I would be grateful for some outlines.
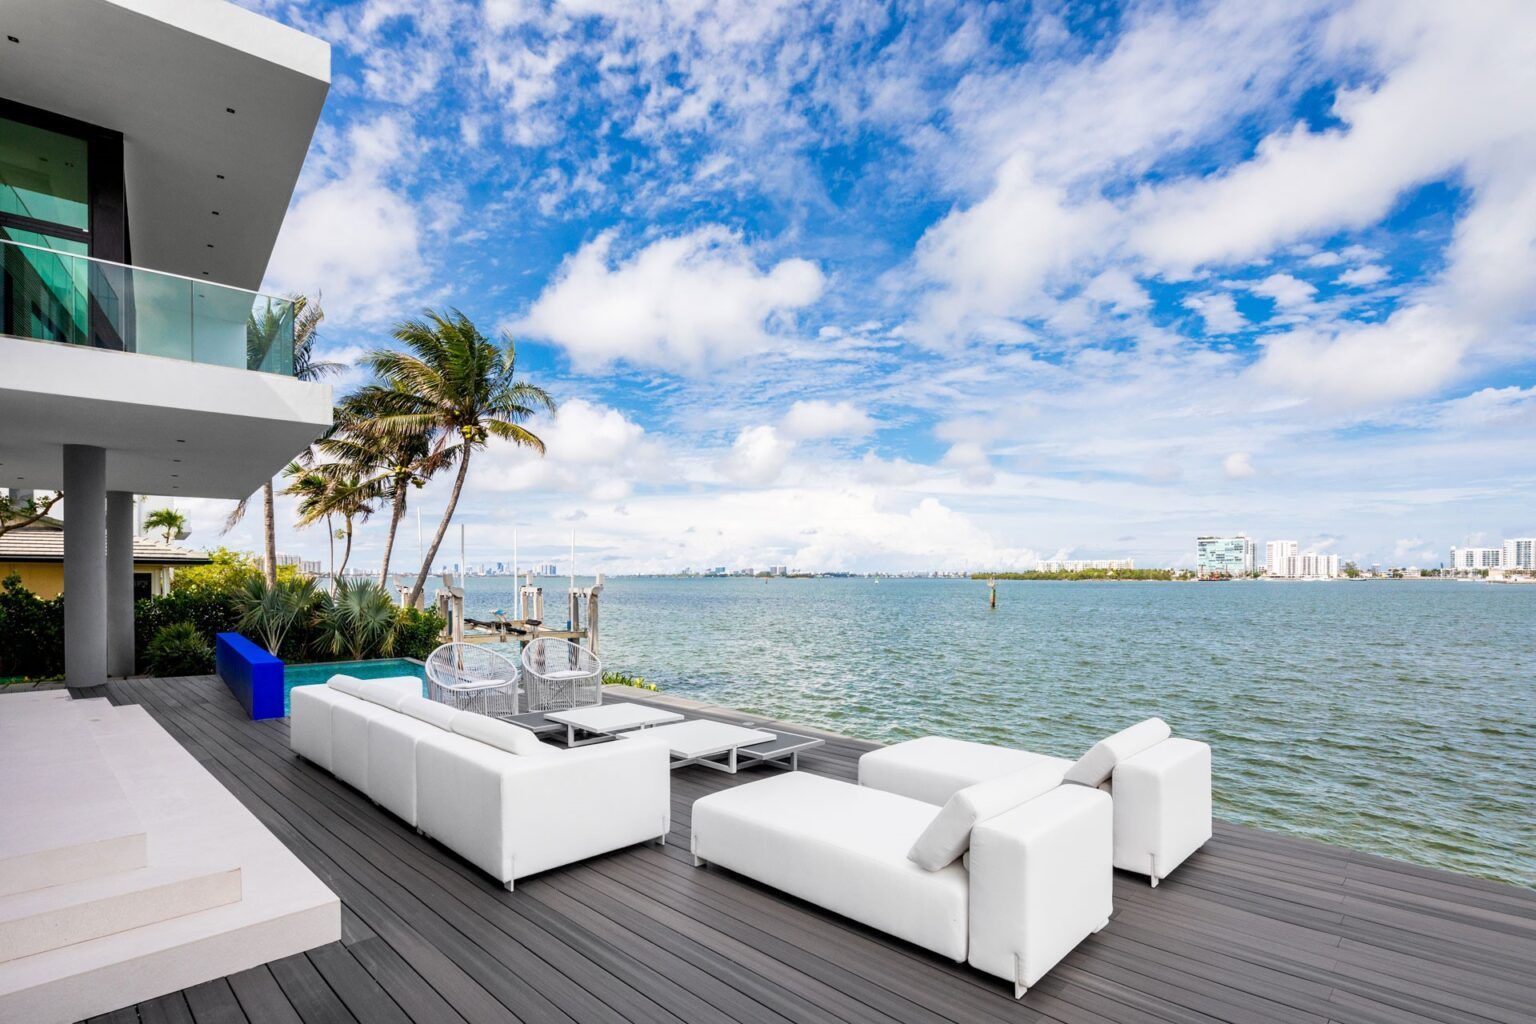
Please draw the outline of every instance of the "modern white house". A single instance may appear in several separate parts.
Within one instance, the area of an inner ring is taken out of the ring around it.
[[[330,386],[296,380],[292,373],[293,311],[287,298],[257,293],[329,87],[329,47],[327,43],[220,0],[11,0],[0,9],[0,390],[0,486],[15,491],[64,489],[67,682],[84,688],[132,671],[133,494],[237,499],[249,495],[331,423]]]
[[[258,292],[329,88],[331,54],[327,43],[221,0],[9,0],[0,6],[0,489],[63,491],[63,531],[35,530],[6,557],[24,561],[52,538],[62,547],[67,691],[0,695],[0,765],[8,784],[0,809],[0,1021],[71,1021],[101,1014],[337,941],[341,933],[338,897],[144,708],[88,697],[133,668],[135,563],[134,494],[238,499],[250,495],[331,424],[331,387],[293,376],[293,307],[287,298]]]

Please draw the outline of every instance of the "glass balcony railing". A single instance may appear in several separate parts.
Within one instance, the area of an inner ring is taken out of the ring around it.
[[[294,312],[291,300],[22,243],[0,239],[0,332],[18,337],[126,351],[291,376],[293,372]]]

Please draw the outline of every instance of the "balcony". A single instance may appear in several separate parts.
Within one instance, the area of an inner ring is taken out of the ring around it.
[[[0,239],[0,333],[27,339],[138,353],[291,377],[293,373],[294,309],[290,300],[222,285]]]

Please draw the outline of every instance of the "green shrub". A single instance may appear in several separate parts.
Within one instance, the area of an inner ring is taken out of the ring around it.
[[[441,635],[447,624],[435,609],[421,610],[401,607],[397,612],[396,633],[394,647],[394,656],[423,660],[442,643]]]
[[[169,595],[137,601],[135,607],[135,637],[139,671],[149,671],[147,650],[156,636],[167,627],[180,623],[191,624],[211,650],[218,632],[239,632],[240,612],[234,593],[207,589],[174,591]]]
[[[658,685],[647,681],[640,677],[617,671],[604,671],[602,679],[603,685],[627,686],[650,691],[659,691]]]
[[[321,595],[316,606],[315,622],[318,629],[320,646],[332,657],[344,655],[351,660],[393,655],[396,634],[397,608],[387,591],[371,580],[344,579],[337,584],[334,593]]]
[[[240,613],[239,628],[246,635],[255,638],[272,654],[279,654],[293,628],[309,623],[320,596],[312,579],[278,580],[275,586],[269,587],[262,576],[247,581],[236,593],[235,604]]]
[[[18,575],[13,574],[0,581],[0,677],[56,678],[63,675],[63,603],[61,597],[46,600],[38,597],[22,585]]]
[[[214,653],[212,645],[201,635],[197,627],[189,622],[180,622],[161,628],[151,640],[145,651],[145,660],[151,674],[158,676],[180,676],[208,674],[214,669]]]

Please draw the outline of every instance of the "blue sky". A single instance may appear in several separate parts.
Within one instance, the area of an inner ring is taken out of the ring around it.
[[[1140,565],[1189,564],[1196,534],[1239,530],[1370,563],[1437,565],[1452,544],[1536,533],[1531,441],[1536,423],[1536,10],[1527,4],[1430,2],[1021,5],[527,2],[254,2],[249,5],[333,43],[333,90],[268,275],[268,287],[322,294],[327,352],[347,363],[386,339],[390,322],[427,306],[452,306],[517,338],[520,363],[563,401],[559,418],[538,424],[548,457],[497,448],[481,461],[461,510],[472,561],[508,559],[514,524],[526,555],[556,555],[576,530],[581,568],[613,571],[781,563],[808,569],[1029,567],[1037,557],[1135,557]],[[324,536],[287,533],[283,549],[318,554]],[[429,522],[443,507],[440,487],[419,497]],[[382,526],[360,533],[360,559],[376,551]]]

